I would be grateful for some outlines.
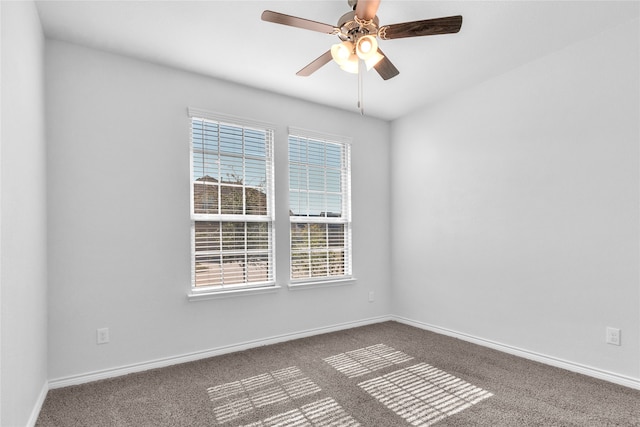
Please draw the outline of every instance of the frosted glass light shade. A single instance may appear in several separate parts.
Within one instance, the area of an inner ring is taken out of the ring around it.
[[[364,61],[366,66],[367,70],[370,70],[372,68],[380,61],[385,57],[377,51],[376,51],[374,55],[370,56],[369,58]]]
[[[352,54],[349,59],[348,61],[343,64],[340,65],[340,68],[347,72],[356,74],[358,73],[359,63],[359,59],[357,55],[353,54]]]
[[[331,54],[334,61],[340,65],[342,65],[348,62],[353,52],[353,43],[348,41],[344,41],[338,44],[334,44],[331,48]]]
[[[368,35],[359,38],[356,45],[356,52],[358,56],[365,61],[377,53],[378,45],[376,38],[372,36]]]

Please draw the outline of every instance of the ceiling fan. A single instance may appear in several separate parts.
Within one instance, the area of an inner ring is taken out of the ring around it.
[[[262,13],[261,19],[265,21],[338,36],[341,42],[333,45],[330,49],[296,73],[300,76],[309,76],[333,59],[346,72],[359,73],[361,60],[368,69],[374,68],[385,81],[399,74],[398,70],[380,49],[378,45],[377,39],[385,40],[412,37],[456,33],[460,30],[462,23],[461,15],[379,26],[379,20],[376,14],[381,0],[347,0],[353,10],[343,15],[335,26],[267,10]]]

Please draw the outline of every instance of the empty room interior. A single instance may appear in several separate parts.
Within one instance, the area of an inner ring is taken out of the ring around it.
[[[0,317],[0,426],[9,427],[44,425],[252,425],[640,425],[640,3],[633,1],[205,1],[0,1],[1,34]],[[268,377],[270,389],[287,391],[281,399],[258,399],[244,383]],[[449,410],[424,397],[429,386],[448,396]],[[412,374],[420,394],[393,380]],[[585,387],[586,396],[573,397],[571,390]],[[459,386],[441,386],[433,374]],[[224,394],[236,384],[242,391]]]

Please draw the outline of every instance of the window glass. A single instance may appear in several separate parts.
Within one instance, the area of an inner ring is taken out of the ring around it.
[[[273,195],[272,180],[272,152],[273,130],[236,125],[193,116],[191,120],[192,164],[192,289],[202,289],[221,290],[230,287],[274,285],[272,235],[273,220],[270,206]]]
[[[349,277],[351,273],[351,229],[350,206],[350,147],[348,143],[292,134],[289,137],[289,206],[290,220],[291,278],[294,282],[300,281]]]

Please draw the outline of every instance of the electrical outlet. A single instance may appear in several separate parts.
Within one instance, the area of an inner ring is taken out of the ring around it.
[[[369,294],[368,298],[369,302],[374,302],[375,298],[375,294],[374,291],[370,291]]]
[[[96,343],[99,344],[105,344],[109,342],[109,329],[107,328],[101,328],[96,330]]]
[[[621,330],[617,328],[610,327],[606,327],[606,342],[609,344],[621,346]]]

